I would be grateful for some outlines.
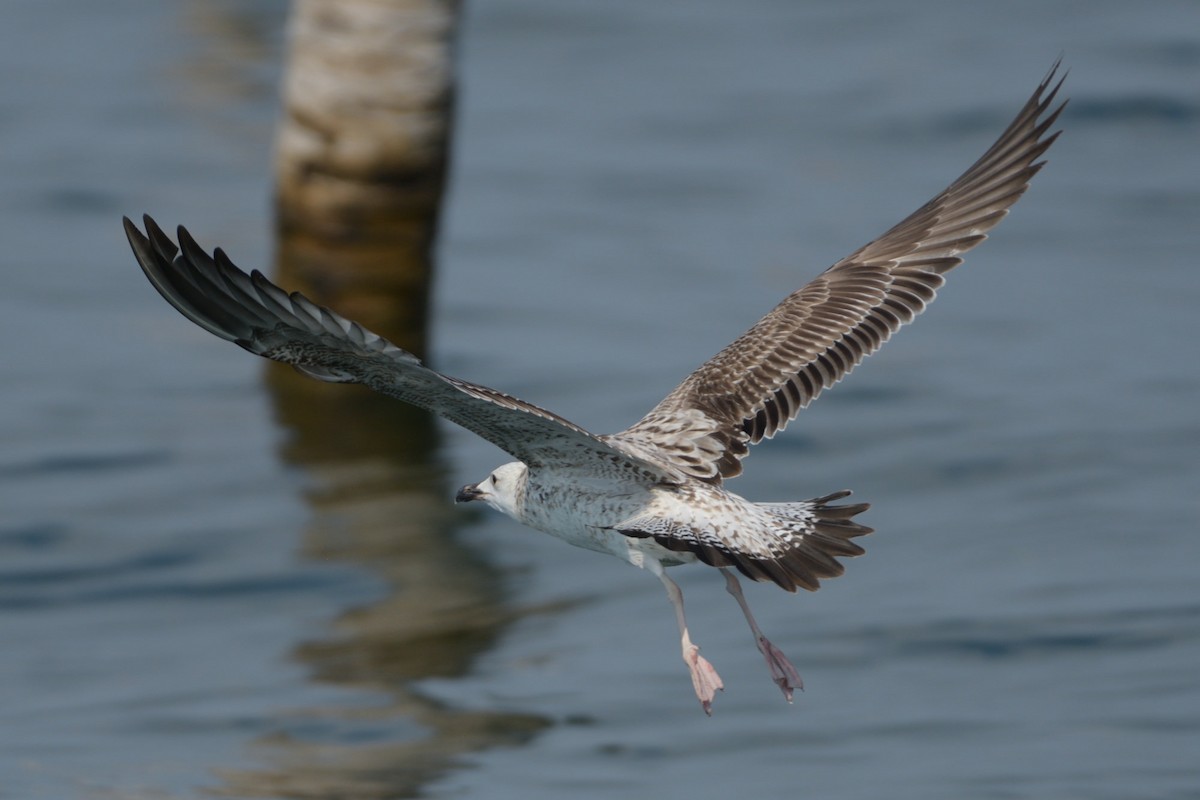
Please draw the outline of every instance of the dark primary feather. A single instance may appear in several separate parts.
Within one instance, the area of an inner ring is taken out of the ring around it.
[[[127,217],[123,223],[136,258],[151,283],[168,302],[197,325],[260,356],[292,365],[301,371],[324,381],[361,383],[380,392],[431,411],[474,432],[529,465],[538,466],[544,462],[595,465],[637,480],[663,480],[663,470],[599,439],[558,415],[493,389],[445,376],[423,365],[419,359],[377,335],[298,294],[285,292],[256,270],[247,276],[219,248],[209,257],[182,226],[178,230],[179,250],[148,215],[145,236]]]
[[[991,149],[950,186],[876,240],[849,255],[784,300],[743,335],[696,370],[641,421],[608,439],[666,453],[683,472],[713,482],[738,475],[749,446],[775,434],[825,389],[841,379],[933,300],[945,273],[962,262],[961,254],[978,245],[1024,192],[1044,162],[1036,162],[1059,134],[1046,134],[1066,104],[1051,108],[1065,76],[1056,82],[1057,63]],[[694,421],[699,412],[706,424],[695,424],[681,435],[678,420],[689,413]]]

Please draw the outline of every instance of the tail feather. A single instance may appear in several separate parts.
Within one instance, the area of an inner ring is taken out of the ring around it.
[[[793,592],[798,587],[813,591],[820,587],[820,579],[841,576],[845,567],[836,559],[859,556],[865,553],[865,549],[851,539],[872,533],[874,529],[852,521],[851,518],[869,508],[869,503],[830,505],[830,502],[849,496],[852,492],[845,490],[803,502],[756,504],[780,522],[779,539],[784,551],[776,554],[774,560],[786,567],[790,581],[781,581],[772,574],[771,579],[783,588]],[[749,577],[756,579],[754,575],[742,570]]]
[[[820,587],[820,579],[842,575],[845,567],[836,559],[862,555],[865,550],[851,539],[871,533],[873,529],[851,521],[852,517],[868,508],[868,504],[829,505],[830,501],[848,496],[851,492],[843,491],[804,502],[752,504],[758,513],[747,515],[744,526],[733,536],[720,536],[715,530],[650,514],[635,516],[613,527],[619,533],[635,538],[651,538],[663,547],[676,552],[691,552],[701,561],[715,567],[734,567],[753,581],[773,582],[789,592],[802,588],[813,592]]]

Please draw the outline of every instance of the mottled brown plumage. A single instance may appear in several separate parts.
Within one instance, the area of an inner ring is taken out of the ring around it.
[[[826,388],[831,387],[932,302],[948,271],[962,263],[961,255],[981,243],[1025,191],[1043,163],[1036,162],[1059,135],[1047,134],[1066,102],[1050,110],[1063,80],[1053,83],[1057,64],[998,140],[971,168],[926,204],[877,239],[843,259],[785,299],[745,333],[696,370],[639,422],[612,438],[668,454],[674,467],[697,478],[716,481],[738,475],[749,446],[777,433]],[[689,416],[696,424],[680,442],[679,420]]]

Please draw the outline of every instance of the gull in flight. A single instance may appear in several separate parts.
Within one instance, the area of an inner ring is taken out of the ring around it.
[[[246,275],[218,248],[210,257],[181,226],[177,247],[147,215],[144,233],[126,217],[124,226],[136,259],[157,291],[187,318],[214,335],[323,381],[357,383],[433,412],[481,436],[516,459],[457,492],[457,502],[482,502],[526,525],[580,547],[616,556],[655,574],[665,587],[680,630],[682,655],[703,710],[709,714],[722,680],[689,637],[681,591],[664,568],[698,561],[719,569],[746,619],[771,676],[789,702],[803,683],[791,661],[760,631],[733,570],[754,581],[772,582],[787,591],[819,589],[819,580],[843,574],[839,559],[864,553],[855,539],[872,531],[852,520],[867,504],[838,504],[849,490],[797,502],[751,502],[727,490],[725,481],[740,474],[749,447],[783,430],[793,417],[927,307],[951,270],[1007,214],[1044,162],[1038,161],[1059,133],[1048,133],[1066,102],[1053,105],[1063,79],[1055,81],[1056,65],[996,142],[956,181],[886,233],[841,260],[789,296],[732,343],[695,370],[643,418],[619,434],[595,435],[554,413],[494,389],[442,374],[383,338],[296,293],[286,293],[257,271]]]

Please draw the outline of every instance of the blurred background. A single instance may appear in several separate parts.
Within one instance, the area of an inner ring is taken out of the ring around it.
[[[784,705],[715,571],[679,569],[694,636],[727,683],[709,720],[692,698],[669,605],[652,576],[520,527],[501,516],[452,506],[453,490],[508,458],[483,441],[398,404],[293,378],[190,325],[153,293],[127,249],[119,218],[149,212],[168,229],[179,223],[247,268],[298,270],[284,285],[337,296],[320,269],[342,263],[334,250],[288,248],[330,215],[275,213],[289,5],[281,0],[172,0],[156,3],[17,0],[6,5],[0,64],[0,234],[5,285],[0,300],[0,797],[579,798],[810,794],[829,798],[1200,798],[1199,365],[1193,344],[1200,333],[1200,8],[1194,2],[889,2],[492,0],[467,4],[444,38],[457,80],[448,174],[432,150],[421,229],[397,246],[436,266],[429,313],[380,310],[436,367],[547,406],[595,432],[619,431],[794,288],[921,205],[987,149],[1061,53],[1069,70],[1064,132],[1026,198],[950,280],[934,309],[750,458],[733,489],[755,500],[804,499],[847,487],[870,503],[868,553],[815,595],[747,587],[761,626],[801,669],[808,691]],[[414,278],[389,287],[422,300],[430,288]],[[439,175],[449,176],[440,223],[435,214]]]

